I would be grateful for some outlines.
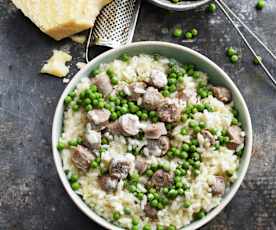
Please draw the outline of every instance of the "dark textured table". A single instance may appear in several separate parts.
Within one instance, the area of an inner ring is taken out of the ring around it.
[[[73,63],[83,60],[84,48],[68,39],[60,42],[55,42],[42,33],[7,0],[0,0],[0,157],[0,230],[33,230],[48,229],[52,230],[101,229],[83,214],[70,199],[59,180],[53,161],[51,149],[51,128],[53,115],[58,99],[66,85],[59,79],[38,74],[42,64],[51,54],[53,48],[69,50],[74,56]],[[206,13],[204,8],[189,12],[175,13],[170,13],[155,7],[143,1],[134,40],[155,40],[170,41],[182,44],[201,52],[220,65],[230,76],[238,86],[246,100],[251,113],[254,131],[254,150],[249,170],[245,179],[236,196],[220,215],[203,228],[217,230],[224,229],[265,230],[276,229],[276,119],[276,90],[271,87],[261,69],[252,64],[252,56],[239,38],[237,34],[225,19],[221,12],[211,15]],[[268,0],[265,9],[257,12],[254,7],[257,0],[244,0],[239,2],[228,0],[229,4],[244,20],[270,47],[276,51],[276,1]],[[185,31],[195,27],[199,29],[199,37],[192,42],[171,38],[171,32],[176,25],[181,25]],[[238,64],[232,66],[225,55],[225,49],[230,46],[237,47],[242,56]],[[273,72],[275,76],[276,68],[270,58],[259,50],[269,67],[275,67]],[[71,76],[78,70],[72,65]]]

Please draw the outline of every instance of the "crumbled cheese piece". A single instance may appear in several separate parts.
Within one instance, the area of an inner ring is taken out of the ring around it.
[[[64,64],[67,62],[72,60],[72,56],[62,51],[54,50],[53,53],[53,55],[42,68],[41,71],[41,73],[45,73],[58,77],[65,77],[69,72],[69,68]]]
[[[86,36],[84,35],[74,35],[70,37],[72,41],[73,41],[80,44],[84,44],[84,43],[86,40]]]
[[[113,0],[84,0],[80,1],[68,0],[11,0],[24,14],[27,17],[37,26],[39,27],[41,31],[47,34],[56,40],[60,40],[64,38],[88,29],[93,27],[96,18],[100,11],[104,6]]]

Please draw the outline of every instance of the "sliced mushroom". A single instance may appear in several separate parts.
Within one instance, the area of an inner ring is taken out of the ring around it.
[[[110,176],[120,179],[125,179],[128,175],[131,166],[129,161],[122,159],[117,159],[113,158],[110,163],[109,168],[109,172]]]
[[[153,219],[157,219],[157,211],[156,209],[151,207],[149,204],[146,204],[144,208],[145,215],[150,218]]]
[[[218,86],[214,87],[216,86],[212,87],[212,91],[214,95],[216,98],[224,103],[228,103],[231,102],[232,98],[232,95],[230,90],[224,87],[220,86]]]
[[[139,174],[143,174],[147,169],[148,165],[146,161],[140,160],[136,160],[135,163],[135,168],[138,172]]]
[[[177,103],[168,100],[164,100],[160,105],[158,109],[158,113],[161,120],[161,121],[170,123],[175,122],[180,120],[181,114],[181,109],[180,107],[175,104]]]
[[[147,140],[147,144],[143,151],[146,156],[151,155],[159,157],[164,156],[167,152],[170,146],[169,139],[167,136],[162,136],[158,139],[149,139]]]
[[[163,122],[159,122],[154,124],[149,124],[144,130],[145,137],[149,139],[159,139],[162,135],[166,135],[167,133],[167,131],[164,123]]]
[[[110,94],[112,92],[113,88],[111,82],[109,78],[105,73],[102,73],[100,74],[94,78],[92,79],[92,83],[96,85],[99,90],[100,91],[106,96]]]
[[[92,130],[89,128],[87,128],[85,134],[84,142],[86,146],[92,149],[96,149],[100,148],[101,142],[101,133],[94,130]]]
[[[166,74],[162,71],[157,69],[153,69],[151,72],[150,78],[150,82],[154,87],[158,88],[162,88],[166,86],[168,81],[167,78]]]
[[[227,145],[228,148],[232,150],[236,150],[236,148],[244,142],[244,137],[241,136],[241,132],[242,132],[241,128],[238,126],[232,126],[228,128],[228,134],[230,138],[230,142]]]
[[[79,170],[83,172],[87,172],[89,170],[91,161],[95,159],[95,156],[85,147],[81,145],[78,145],[74,150],[71,157],[71,160],[74,166]]]
[[[215,180],[211,187],[212,189],[213,196],[214,195],[223,195],[225,191],[225,181],[223,176],[215,176]]]
[[[145,91],[146,85],[146,84],[142,82],[134,82],[136,83],[132,83],[129,85],[124,87],[123,92],[124,90],[124,92],[128,97],[128,99],[136,101],[147,91]]]
[[[172,178],[170,174],[167,172],[161,169],[160,169],[156,171],[151,178],[150,183],[153,186],[159,188],[170,186],[172,182]]]
[[[162,100],[163,97],[162,96],[159,92],[158,90],[153,87],[148,87],[144,95],[143,96],[143,101],[142,103],[144,107],[150,110],[154,110],[157,109]]]
[[[94,128],[98,130],[104,129],[108,123],[109,118],[111,113],[110,112],[109,110],[105,109],[93,109],[93,110],[88,112],[87,116],[89,121],[91,121],[93,125],[93,129]]]
[[[106,175],[105,175],[98,177],[98,183],[102,190],[106,191],[107,192],[111,192],[116,191],[118,184],[119,180],[117,178]]]

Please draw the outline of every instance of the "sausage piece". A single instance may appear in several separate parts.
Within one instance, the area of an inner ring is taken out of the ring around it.
[[[99,177],[98,178],[98,183],[102,190],[107,191],[105,192],[109,192],[116,191],[118,185],[118,181],[119,182],[117,178],[106,175],[104,175]]]
[[[145,137],[149,139],[159,139],[162,135],[166,135],[167,133],[167,131],[164,123],[163,122],[159,122],[154,124],[149,124],[144,130]]]
[[[162,96],[159,92],[158,90],[153,87],[148,87],[144,95],[143,96],[143,101],[142,103],[144,107],[150,110],[156,110],[161,102],[163,97]]]
[[[145,155],[151,155],[155,156],[160,157],[165,155],[169,149],[170,146],[169,139],[167,136],[161,136],[160,138],[156,140],[157,139],[149,139],[147,140],[147,144],[143,151]]]
[[[238,126],[232,126],[228,128],[228,134],[230,138],[230,141],[227,145],[228,148],[232,150],[236,150],[237,147],[244,142],[244,137],[241,136],[241,132],[242,132],[241,128]]]
[[[72,156],[71,155],[71,160],[74,166],[79,170],[83,172],[87,172],[89,170],[91,161],[95,159],[95,156],[85,147],[81,145],[78,145],[74,150]]]
[[[167,78],[166,74],[160,70],[156,69],[153,69],[151,72],[150,78],[150,82],[154,87],[158,88],[162,88],[166,86],[168,81]]]
[[[212,189],[212,191],[213,195],[223,195],[225,191],[225,181],[223,176],[215,176],[215,180],[211,187]]]
[[[170,123],[175,122],[180,120],[181,114],[181,109],[180,107],[176,105],[176,103],[166,100],[162,102],[158,109],[158,114],[161,120],[161,121]]]
[[[123,90],[126,95],[127,95],[129,100],[137,101],[139,97],[140,98],[146,91],[145,92],[146,84],[142,82],[134,82],[127,86],[125,86]]]
[[[135,163],[135,168],[138,172],[139,174],[143,174],[147,169],[148,165],[145,161],[141,160],[136,160]]]
[[[100,74],[94,78],[92,79],[92,83],[96,85],[99,91],[100,91],[106,96],[110,94],[112,92],[113,88],[111,82],[109,78],[105,73],[102,73]]]
[[[114,177],[118,179],[125,179],[127,177],[130,170],[130,162],[123,159],[117,159],[113,158],[110,163],[109,168],[109,172],[110,176]]]
[[[150,218],[152,219],[156,219],[157,217],[157,211],[154,207],[153,209],[149,204],[146,204],[144,208],[145,215]]]
[[[101,133],[90,129],[87,129],[85,133],[84,140],[85,145],[91,149],[96,149],[100,148],[101,142]]]
[[[156,171],[151,178],[150,183],[153,186],[159,188],[170,186],[172,182],[172,178],[171,178],[170,174],[165,171],[161,169],[160,169]]]
[[[230,90],[224,87],[220,86],[214,86],[211,88],[213,93],[216,98],[224,103],[228,103],[231,102],[232,98],[232,95]]]
[[[88,112],[87,116],[88,120],[92,122],[93,126],[93,128],[98,129],[96,130],[100,130],[104,128],[108,123],[109,118],[111,114],[109,110],[105,109],[93,109],[93,110]]]

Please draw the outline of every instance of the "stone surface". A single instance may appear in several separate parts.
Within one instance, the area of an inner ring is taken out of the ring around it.
[[[74,57],[74,62],[83,61],[84,53],[84,47],[73,43],[69,39],[59,42],[52,40],[42,33],[7,0],[0,0],[0,159],[0,230],[33,230],[48,229],[53,230],[102,229],[89,219],[75,206],[66,193],[58,177],[54,164],[51,151],[51,131],[52,119],[58,99],[66,85],[59,79],[38,74],[43,62],[51,55],[52,48],[70,50]],[[155,7],[143,0],[142,7],[135,35],[135,41],[146,40],[158,40],[176,42],[192,48],[203,53],[221,66],[231,77],[240,89],[247,103],[251,113],[254,131],[254,150],[249,170],[243,183],[236,196],[223,212],[202,229],[223,230],[241,229],[246,230],[267,230],[276,229],[276,131],[276,91],[265,79],[265,75],[261,69],[252,64],[252,56],[221,12],[211,15],[206,13],[204,8],[188,12],[176,13],[170,13]],[[266,44],[276,51],[276,3],[268,0],[264,11],[256,11],[254,7],[257,0],[244,0],[238,3],[233,0],[229,0],[229,5],[253,30],[257,32]],[[176,24],[182,26],[185,31],[195,27],[199,29],[199,37],[192,41],[184,41],[172,38],[171,33]],[[225,54],[225,49],[230,46],[237,47],[242,56],[240,62],[235,65],[230,64]],[[254,45],[270,68],[275,66],[270,57]],[[77,71],[76,66],[72,64],[72,75]],[[275,74],[276,68],[271,70]]]

